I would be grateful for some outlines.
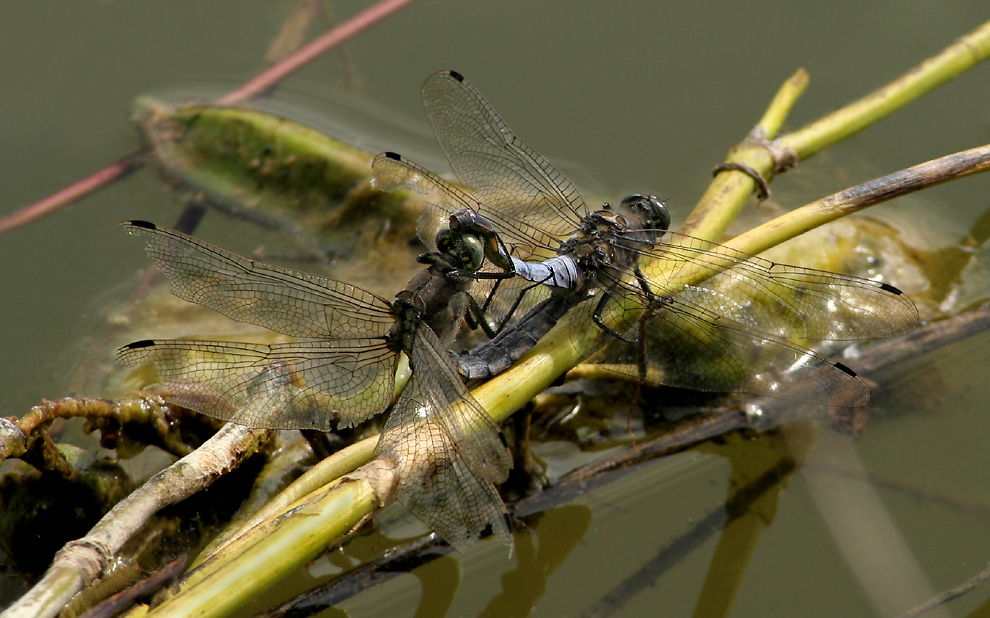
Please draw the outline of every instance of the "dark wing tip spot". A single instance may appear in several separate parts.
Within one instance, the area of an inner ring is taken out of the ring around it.
[[[123,224],[129,226],[154,230],[159,228],[153,223],[147,221],[141,220],[124,221]]]
[[[465,80],[464,76],[458,72],[453,70],[448,70],[448,74],[455,79],[462,82]]]
[[[503,432],[499,431],[499,433],[498,434],[503,446],[507,448],[508,448],[507,440],[506,439]]]
[[[886,283],[880,282],[880,288],[885,291],[893,294],[900,295],[902,294],[902,291],[895,287]]]
[[[834,366],[838,369],[844,372],[850,376],[855,378],[857,375],[855,371],[840,362],[835,362]]]
[[[503,513],[504,522],[510,534],[514,531],[514,526],[513,521],[511,517],[508,513]]]
[[[151,340],[139,340],[126,345],[121,348],[121,351],[151,347],[156,346],[155,341]]]
[[[402,156],[397,153],[391,151],[387,151],[383,153],[384,157],[398,161],[402,161]]]

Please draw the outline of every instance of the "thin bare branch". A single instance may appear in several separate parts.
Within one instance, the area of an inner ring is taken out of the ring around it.
[[[901,614],[899,618],[915,618],[942,604],[946,603],[967,593],[986,582],[990,577],[990,563],[988,566],[971,578],[959,585],[942,592],[936,595],[927,601]]]

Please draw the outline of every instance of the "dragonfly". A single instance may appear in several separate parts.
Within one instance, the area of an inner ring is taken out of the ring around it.
[[[403,353],[413,373],[392,407],[376,448],[376,455],[389,457],[400,470],[396,497],[456,549],[463,550],[490,528],[496,539],[511,545],[511,522],[495,485],[506,480],[511,462],[504,439],[495,422],[467,391],[447,350],[473,300],[467,292],[478,277],[498,277],[510,270],[489,223],[471,212],[456,213],[436,238],[437,251],[423,254],[418,260],[427,265],[392,302],[345,282],[247,259],[179,232],[145,221],[122,222],[129,233],[146,239],[146,253],[167,277],[173,294],[189,302],[203,305],[238,321],[257,325],[295,338],[294,342],[262,344],[201,340],[141,340],[119,348],[117,359],[126,366],[153,364],[170,402],[215,418],[255,428],[331,430],[335,427],[350,427],[386,410],[394,398],[396,375]],[[490,260],[502,265],[493,272],[477,272]]]
[[[772,262],[712,242],[668,231],[670,216],[662,202],[653,196],[629,196],[618,205],[591,211],[575,185],[546,159],[517,137],[478,90],[456,71],[440,71],[423,83],[423,100],[436,137],[462,189],[394,152],[377,156],[373,164],[376,182],[383,189],[409,189],[425,194],[436,219],[467,206],[492,223],[511,254],[514,272],[537,284],[524,290],[548,290],[518,321],[489,342],[458,358],[461,375],[470,378],[488,378],[518,360],[567,312],[583,313],[570,322],[570,337],[583,340],[591,329],[599,334],[590,360],[645,382],[712,392],[741,392],[844,406],[866,405],[871,394],[851,368],[796,343],[794,339],[843,340],[883,338],[915,329],[919,319],[916,307],[906,295],[888,283]],[[519,299],[507,305],[515,312]]]

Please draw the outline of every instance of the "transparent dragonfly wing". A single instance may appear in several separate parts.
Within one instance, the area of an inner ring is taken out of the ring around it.
[[[396,462],[400,470],[397,498],[452,546],[462,551],[489,529],[499,541],[511,544],[511,523],[495,485],[507,479],[511,461],[497,425],[465,388],[449,358],[430,329],[420,325],[410,357],[413,374],[392,410],[376,449],[376,455],[386,455]]]
[[[417,231],[420,238],[431,251],[437,251],[436,238],[438,233],[449,224],[449,216],[462,209],[471,209],[479,212],[482,206],[465,191],[441,178],[432,172],[412,161],[395,153],[387,152],[376,156],[372,163],[372,168],[375,187],[383,191],[411,190],[421,194],[429,206],[419,219]]]
[[[587,274],[594,282],[591,297],[569,297],[583,315],[571,324],[573,339],[587,339],[590,330],[599,332],[597,345],[607,347],[589,360],[654,383],[715,392],[742,392],[841,405],[864,405],[869,394],[848,368],[786,339],[791,338],[834,340],[882,338],[910,331],[917,326],[919,317],[912,301],[888,284],[840,274],[775,263],[701,239],[669,233],[660,242],[647,243],[630,236],[615,238],[616,245],[636,255],[643,277],[640,281],[631,269],[603,263]],[[511,342],[531,347],[538,337],[507,332],[489,344],[459,358],[460,365],[481,376],[484,362],[522,357],[523,349],[495,351],[488,349]],[[517,323],[519,327],[543,324],[527,315]],[[488,372],[504,369],[504,361]]]
[[[794,343],[686,303],[676,297],[668,297],[646,309],[624,335],[636,339],[634,343],[608,337],[601,338],[606,345],[588,360],[609,370],[625,374],[650,383],[711,392],[740,392],[814,403],[853,407],[865,405],[870,399],[869,390],[848,367]]]
[[[661,242],[642,251],[640,263],[655,296],[676,295],[684,311],[702,310],[699,315],[717,315],[778,337],[836,340],[874,339],[897,335],[914,329],[920,320],[917,309],[910,299],[888,284],[847,275],[771,262],[715,243],[669,232]],[[687,286],[678,285],[684,278],[713,273],[710,277]]]
[[[372,165],[376,186],[385,192],[403,189],[412,190],[424,195],[429,207],[420,218],[417,233],[430,250],[436,251],[435,239],[438,233],[449,224],[449,216],[462,209],[490,212],[468,193],[412,161],[394,153],[382,153],[375,157]],[[472,286],[470,293],[490,321],[493,330],[498,331],[511,321],[513,315],[522,315],[549,295],[550,291],[544,286],[534,286],[523,278],[504,279],[479,279]],[[493,222],[501,239],[510,245],[531,244],[532,239],[519,236],[512,226],[506,226],[502,216],[497,216]],[[498,272],[500,268],[486,260],[479,273]],[[553,250],[545,249],[538,257],[549,258],[556,254]],[[536,249],[529,248],[531,257]]]
[[[387,409],[394,395],[394,376],[399,356],[380,341],[363,339],[304,340],[270,345],[212,341],[182,340],[138,341],[118,350],[117,360],[128,367],[153,363],[162,384],[168,391],[167,401],[215,418],[255,428],[331,430],[338,426],[349,427]]]
[[[459,181],[468,187],[480,205],[480,213],[493,223],[520,259],[529,259],[535,255],[550,257],[540,252],[545,248],[559,246],[577,228],[586,209],[585,203],[575,185],[541,155],[522,142],[509,128],[485,99],[462,75],[452,71],[441,71],[429,77],[423,85],[423,100],[437,139]]]
[[[463,549],[489,528],[501,540],[511,544],[511,523],[494,484],[506,480],[511,462],[497,425],[467,392],[437,336],[422,316],[439,323],[449,308],[451,325],[436,323],[439,328],[453,327],[463,314],[459,277],[438,275],[432,268],[413,280],[394,305],[348,284],[255,262],[147,222],[127,222],[128,231],[149,238],[147,253],[158,263],[180,298],[208,306],[234,318],[301,338],[298,342],[271,345],[191,340],[137,341],[118,350],[118,360],[125,365],[153,364],[166,391],[166,400],[216,418],[258,428],[329,430],[336,426],[350,426],[386,409],[392,399],[400,346],[408,353],[414,375],[397,402],[377,448],[402,466],[399,498],[454,546]],[[410,325],[398,321],[410,317]]]
[[[256,325],[294,337],[337,338],[385,337],[394,322],[389,302],[358,287],[331,279],[250,260],[173,230],[142,221],[131,221],[121,223],[132,234],[147,239],[146,253],[157,264],[171,284],[172,293],[182,299],[211,308],[235,320]]]

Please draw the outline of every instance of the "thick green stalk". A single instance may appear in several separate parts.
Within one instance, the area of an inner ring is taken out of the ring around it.
[[[276,496],[267,502],[264,507],[235,531],[217,547],[210,550],[210,555],[200,555],[190,566],[194,568],[222,549],[229,556],[235,555],[237,547],[248,547],[259,540],[259,535],[264,535],[263,524],[283,514],[320,489],[372,460],[379,435],[375,435],[345,448],[324,459],[297,479]],[[333,540],[331,536],[327,543]]]
[[[682,233],[712,240],[719,238],[749,200],[754,191],[759,188],[755,180],[745,173],[737,170],[726,170],[717,174],[680,230]],[[775,162],[770,152],[763,144],[775,138],[793,107],[808,85],[809,78],[805,69],[799,69],[780,88],[758,124],[754,127],[749,136],[731,149],[725,160],[725,164],[741,164],[751,167],[769,181],[775,171]]]
[[[192,574],[181,592],[155,608],[149,615],[157,617],[225,617],[267,590],[274,584],[324,551],[330,541],[343,535],[376,508],[375,496],[369,484],[362,481],[351,481],[323,488],[308,499],[306,505],[294,508],[291,517],[277,519],[264,527],[262,538],[256,543],[237,553],[236,559],[228,560],[221,553],[215,562],[208,561]]]
[[[990,170],[990,144],[965,151],[949,155],[911,167],[839,192],[823,198],[771,220],[728,241],[726,245],[754,255],[821,225],[885,201],[945,182]]]
[[[990,57],[990,21],[965,35],[936,55],[922,62],[882,88],[775,141],[774,150],[789,151],[796,161],[804,160],[860,131]],[[680,231],[687,234],[710,240],[718,240],[757,187],[756,182],[742,171],[721,172],[700,200]],[[743,164],[755,169],[769,183],[776,172],[776,161],[769,150],[748,138],[730,150],[725,162]],[[772,105],[753,133],[759,135],[761,124],[775,122],[778,129],[782,121],[781,112],[790,108],[786,104],[789,87],[786,83],[778,97],[785,99],[782,105]],[[767,132],[762,135],[772,140],[775,133]],[[800,81],[801,71],[790,80]],[[799,89],[792,87],[798,94],[804,88],[802,83]]]

